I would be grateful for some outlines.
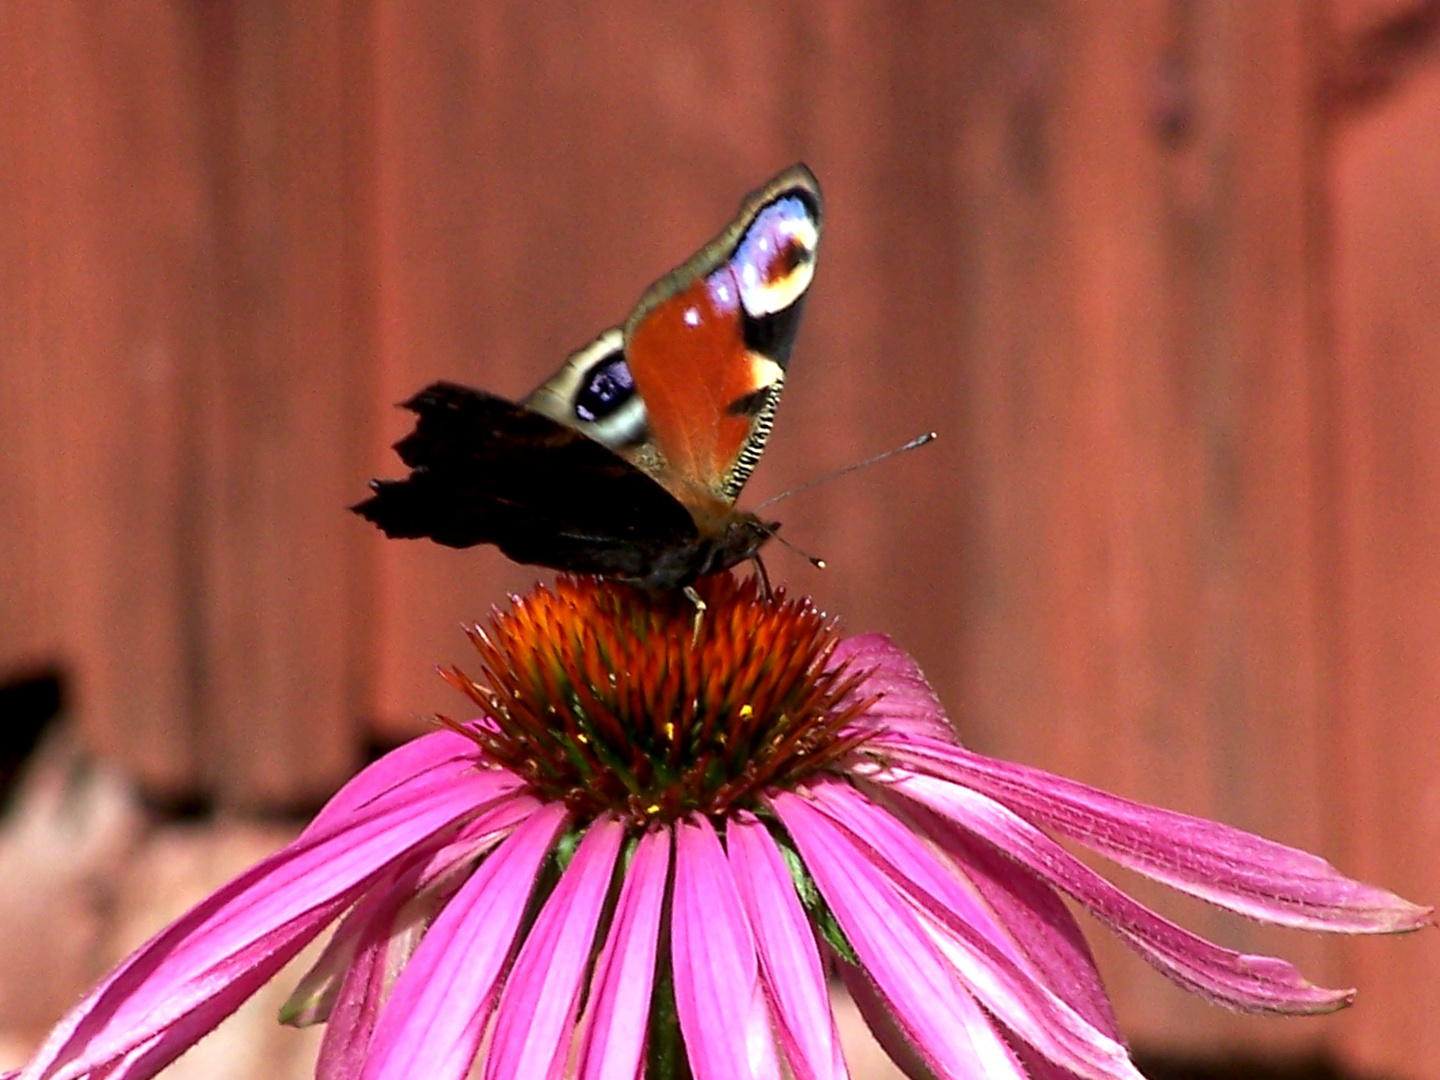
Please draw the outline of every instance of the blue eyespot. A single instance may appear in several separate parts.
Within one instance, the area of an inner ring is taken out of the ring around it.
[[[590,423],[595,423],[611,415],[634,395],[634,382],[622,352],[617,351],[593,367],[589,373],[584,387],[575,398],[574,411],[580,420]]]

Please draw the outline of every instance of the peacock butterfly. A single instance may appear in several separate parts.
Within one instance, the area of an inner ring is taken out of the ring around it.
[[[373,496],[352,508],[394,538],[427,537],[452,548],[492,543],[516,562],[605,576],[654,590],[673,590],[754,557],[778,527],[734,506],[769,437],[818,248],[823,210],[818,182],[806,166],[797,164],[745,199],[736,218],[696,255],[649,287],[622,327],[610,328],[568,357],[558,372],[518,404],[484,391],[446,382],[433,383],[403,404],[418,416],[414,430],[394,446],[410,473],[402,480],[372,480]]]

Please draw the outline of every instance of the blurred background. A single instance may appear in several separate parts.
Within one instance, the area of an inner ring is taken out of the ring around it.
[[[823,573],[772,545],[770,573],[815,596],[852,631],[884,630],[920,659],[969,745],[1320,852],[1347,871],[1428,904],[1440,899],[1440,9],[1434,0],[995,0],[706,5],[236,0],[2,0],[0,4],[0,699],[6,810],[0,821],[0,1065],[21,1061],[43,1029],[113,960],[215,884],[278,843],[369,755],[462,706],[433,665],[469,662],[461,626],[536,577],[493,552],[387,541],[344,508],[400,466],[387,447],[409,427],[393,403],[442,376],[519,397],[729,220],[743,194],[797,159],[817,171],[828,199],[823,251],[773,440],[742,506],[935,428],[939,443],[777,506],[788,538],[830,563]],[[1144,899],[1234,948],[1283,952],[1318,982],[1361,988],[1356,1007],[1337,1017],[1283,1021],[1237,1017],[1188,998],[1098,932],[1094,938],[1126,1030],[1156,1075],[1440,1077],[1440,935],[1341,943],[1270,932],[1135,884]],[[314,1045],[275,1028],[269,999],[174,1067],[207,1077],[307,1075]]]

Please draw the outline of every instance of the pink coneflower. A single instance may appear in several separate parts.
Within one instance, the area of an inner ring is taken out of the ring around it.
[[[1174,981],[1217,1002],[1260,1013],[1319,1013],[1348,1004],[1353,991],[1316,988],[1280,959],[1239,954],[1198,938],[1131,899],[1052,840],[1053,831],[1173,887],[1270,923],[1348,933],[1407,931],[1429,922],[1429,910],[1343,877],[1320,859],[1208,821],[1147,807],[1036,770],[988,759],[961,748],[915,664],[881,635],[840,638],[810,603],[762,596],[752,583],[721,576],[702,582],[703,619],[686,601],[575,579],[537,589],[471,636],[482,657],[477,679],[446,673],[479,706],[481,717],[417,739],[371,766],[340,791],[297,840],[221,889],[137,951],[65,1018],[21,1076],[31,1080],[148,1078],[194,1043],[336,920],[335,935],[284,1011],[288,1023],[328,1023],[316,1072],[323,1078],[463,1078],[479,1055],[484,1078],[780,1077],[783,1064],[800,1080],[845,1076],[827,989],[827,973],[841,975],[881,1042],[903,1067],[949,1078],[1136,1077],[1088,949],[1060,895],[1077,900]]]

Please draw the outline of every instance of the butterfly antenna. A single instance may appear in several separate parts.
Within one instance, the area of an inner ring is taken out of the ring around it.
[[[937,438],[937,433],[932,431],[920,435],[899,446],[852,464],[807,482],[759,503],[754,509],[758,510],[802,492],[870,466],[897,455],[916,449],[929,443]],[[823,567],[823,562],[801,552],[776,534],[772,534],[784,544],[797,551],[818,566]]]
[[[812,555],[790,542],[778,532],[778,528],[761,523],[761,527],[774,539],[806,560],[817,569],[825,569],[827,565],[823,559]],[[767,590],[769,586],[768,576],[764,576],[764,580]],[[764,575],[763,566],[756,557],[756,561]]]

